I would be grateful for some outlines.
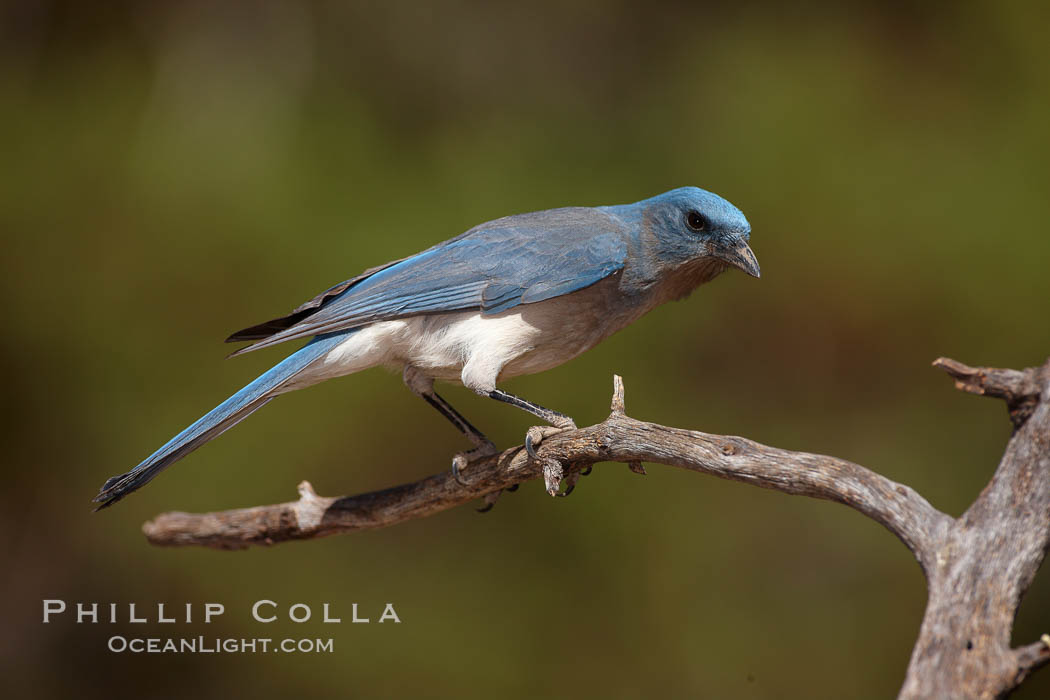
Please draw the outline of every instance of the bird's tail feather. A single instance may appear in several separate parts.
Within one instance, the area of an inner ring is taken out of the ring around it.
[[[218,436],[270,401],[281,389],[310,365],[345,339],[346,332],[317,338],[267,371],[185,429],[128,473],[108,478],[93,501],[100,503],[96,511],[108,507],[152,480],[158,473],[202,445]]]

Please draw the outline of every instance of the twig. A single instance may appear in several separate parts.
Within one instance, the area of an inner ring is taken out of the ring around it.
[[[1048,372],[1047,367],[1031,368],[1021,371],[1010,369],[984,368],[974,368],[952,359],[941,357],[933,362],[933,366],[940,368],[954,378],[956,388],[969,393],[1003,399],[1006,403],[1015,426],[1020,426],[1031,414],[1039,400],[1043,387],[1047,384]]]

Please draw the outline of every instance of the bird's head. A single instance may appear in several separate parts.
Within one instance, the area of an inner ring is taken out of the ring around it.
[[[760,276],[760,267],[748,243],[750,236],[750,224],[740,210],[720,196],[696,187],[682,187],[665,193],[639,203],[644,227],[655,240],[652,250],[665,264],[676,266],[694,262],[717,261],[739,269],[756,278]]]

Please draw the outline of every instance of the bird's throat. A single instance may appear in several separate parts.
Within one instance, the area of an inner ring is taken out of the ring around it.
[[[670,301],[683,299],[699,286],[712,280],[727,269],[728,265],[720,259],[709,257],[705,257],[687,263],[668,273],[655,285],[654,291],[658,305]]]

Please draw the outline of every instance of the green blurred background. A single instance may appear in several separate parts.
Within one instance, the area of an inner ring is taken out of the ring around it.
[[[925,581],[910,554],[892,535],[850,509],[654,465],[643,479],[620,465],[599,466],[570,499],[552,500],[531,482],[483,517],[466,508],[384,530],[236,553],[152,548],[138,529],[162,510],[213,510],[290,500],[304,477],[323,494],[358,493],[443,470],[463,439],[391,374],[375,370],[284,397],[110,511],[92,515],[89,501],[105,477],[124,471],[284,354],[284,348],[224,362],[226,333],[285,312],[332,283],[505,214],[560,206],[623,203],[689,183],[721,193],[748,214],[763,278],[728,273],[684,302],[665,306],[571,364],[506,386],[591,424],[606,416],[613,371],[626,377],[628,411],[635,417],[850,458],[914,487],[947,513],[960,514],[989,479],[1010,431],[1002,404],[962,395],[929,363],[939,355],[1010,368],[1039,364],[1049,354],[1050,54],[1046,5],[1018,3],[736,3],[732,9],[686,3],[296,3],[79,3],[0,3],[0,214],[6,391],[2,658],[10,697],[212,697],[245,696],[879,698],[896,694],[924,611]],[[225,602],[228,613],[212,625],[40,624],[42,598],[127,603]],[[334,655],[129,655],[105,651],[111,635],[335,638]],[[347,621],[353,601],[367,614],[394,602],[402,625],[251,624],[247,609],[258,598],[331,606]],[[501,445],[519,443],[529,418],[456,387],[443,392]],[[1028,643],[1050,629],[1050,581],[1043,572],[1021,608],[1014,642]],[[1043,671],[1016,697],[1048,697],[1050,672]]]

